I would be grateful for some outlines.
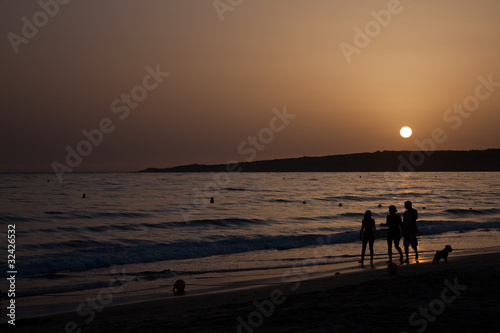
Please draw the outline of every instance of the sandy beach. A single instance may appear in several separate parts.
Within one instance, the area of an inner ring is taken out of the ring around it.
[[[34,318],[17,320],[15,332],[340,332],[445,332],[459,331],[492,332],[497,331],[497,314],[500,308],[500,290],[498,286],[500,275],[500,250],[492,253],[457,256],[450,255],[448,264],[432,265],[429,259],[423,262],[400,266],[396,275],[389,275],[384,263],[377,263],[375,269],[358,269],[337,274],[290,276],[282,278],[281,282],[258,287],[243,288],[227,291],[167,298],[153,301],[106,307],[94,312],[95,316],[78,314],[73,312]],[[13,326],[4,324],[1,331],[12,331]]]

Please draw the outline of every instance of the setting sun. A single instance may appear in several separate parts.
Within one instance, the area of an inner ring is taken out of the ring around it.
[[[412,131],[410,127],[404,126],[406,127],[402,127],[400,131],[400,135],[404,138],[408,138],[412,135]]]

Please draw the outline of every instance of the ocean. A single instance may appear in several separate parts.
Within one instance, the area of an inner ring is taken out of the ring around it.
[[[1,268],[2,309],[6,306],[8,225],[15,225],[16,300],[19,317],[49,312],[73,311],[92,294],[95,298],[102,290],[113,288],[113,304],[170,296],[175,279],[185,279],[188,294],[255,284],[287,271],[309,266],[311,271],[329,268],[336,264],[357,264],[360,252],[359,230],[364,211],[370,209],[378,227],[375,245],[376,260],[387,261],[386,229],[378,224],[385,222],[389,204],[394,204],[402,216],[405,201],[410,199],[419,213],[419,249],[424,260],[431,260],[433,253],[448,244],[453,245],[454,252],[478,250],[498,246],[500,238],[500,173],[434,172],[398,174],[350,173],[84,173],[67,174],[61,183],[51,174],[0,174],[0,223],[2,230],[0,263]]]

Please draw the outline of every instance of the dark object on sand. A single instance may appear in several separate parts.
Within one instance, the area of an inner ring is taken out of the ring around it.
[[[452,252],[452,248],[450,245],[446,245],[444,249],[440,251],[437,251],[435,255],[432,263],[434,264],[438,264],[440,259],[444,259],[446,264],[447,262],[448,254]]]
[[[184,280],[180,279],[175,281],[173,288],[174,295],[178,296],[185,295],[185,287],[186,285]]]
[[[394,275],[396,275],[398,272],[398,266],[396,264],[391,262],[392,263],[389,263],[387,267],[389,274]]]

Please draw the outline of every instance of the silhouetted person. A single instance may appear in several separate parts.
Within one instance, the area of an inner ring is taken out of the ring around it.
[[[403,227],[403,223],[400,215],[396,214],[397,210],[394,205],[389,205],[389,216],[388,214],[385,226],[388,226],[387,237],[388,251],[389,259],[388,263],[392,263],[392,243],[394,243],[394,246],[400,255],[400,260],[402,264],[403,260],[403,254],[401,248],[399,244],[401,236],[401,228]]]
[[[210,203],[214,203],[214,197],[211,197],[210,202]]]
[[[360,262],[362,267],[364,267],[364,259],[367,243],[369,243],[370,257],[370,264],[373,268],[373,246],[375,238],[375,233],[376,229],[375,222],[373,218],[371,218],[371,211],[367,210],[364,215],[362,222],[362,226],[360,232],[360,240],[362,240],[362,249],[361,260]]]
[[[86,198],[86,194],[84,192],[82,195],[82,198]]]
[[[410,244],[415,253],[415,259],[418,263],[418,251],[417,249],[418,243],[416,235],[418,231],[416,221],[418,218],[418,214],[417,210],[413,209],[411,201],[406,201],[405,204],[406,211],[404,212],[403,219],[403,228],[402,228],[404,240],[404,245],[406,257],[405,263],[409,263],[409,258],[408,256],[409,252],[409,248]]]

